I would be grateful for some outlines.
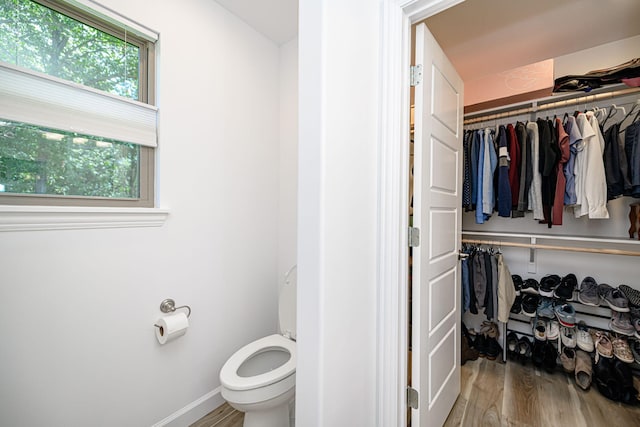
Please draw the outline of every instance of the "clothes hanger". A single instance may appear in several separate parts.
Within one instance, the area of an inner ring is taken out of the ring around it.
[[[606,117],[605,118],[602,122],[602,126],[604,127],[605,123],[611,118],[615,116],[618,112],[622,112],[622,116],[626,116],[626,112],[624,108],[625,107],[618,107],[614,104],[612,104],[610,109]]]
[[[635,103],[630,110],[619,123],[622,124],[629,117],[633,114],[634,110],[636,110],[636,107],[640,106],[640,99]],[[631,123],[620,130],[619,131],[618,133],[621,133],[625,131],[629,126],[637,121],[640,115],[640,108],[631,122]]]

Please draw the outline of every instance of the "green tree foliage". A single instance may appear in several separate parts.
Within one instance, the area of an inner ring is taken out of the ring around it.
[[[0,60],[36,71],[133,99],[139,99],[139,48],[106,32],[94,28],[30,0],[0,0]],[[28,124],[3,121],[0,116],[0,182],[6,192],[127,198],[138,197],[138,181],[139,147],[135,145],[37,127]]]

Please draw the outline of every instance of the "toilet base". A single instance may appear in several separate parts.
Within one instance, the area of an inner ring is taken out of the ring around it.
[[[289,404],[284,404],[268,410],[245,412],[243,427],[290,427],[289,408]]]

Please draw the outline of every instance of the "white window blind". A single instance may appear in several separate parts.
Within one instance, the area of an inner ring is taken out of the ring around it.
[[[152,147],[157,147],[157,108],[153,106],[114,95],[98,90],[0,62],[0,119],[12,120],[55,129],[100,137]]]

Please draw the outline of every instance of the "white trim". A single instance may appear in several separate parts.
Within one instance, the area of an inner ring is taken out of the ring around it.
[[[379,168],[380,172],[378,183],[379,199],[378,234],[379,244],[378,261],[378,329],[377,392],[377,407],[376,426],[406,425],[407,348],[408,317],[407,302],[408,260],[407,232],[408,228],[409,124],[409,81],[408,68],[410,63],[411,41],[411,24],[424,19],[459,3],[464,0],[383,0],[380,45],[381,49],[380,82],[381,105],[380,112]]]
[[[156,42],[159,37],[159,33],[135,21],[130,19],[111,9],[93,0],[63,0],[64,2],[76,7],[90,14],[98,17],[120,28],[123,28],[139,37],[151,42]]]
[[[171,414],[160,421],[152,425],[152,427],[176,427],[190,425],[212,411],[225,403],[225,402],[221,394],[221,387],[218,387],[180,409]]]
[[[74,207],[44,206],[0,206],[0,232],[83,229],[121,228],[142,227],[159,227],[164,224],[169,214],[169,209],[145,208],[96,208]]]

